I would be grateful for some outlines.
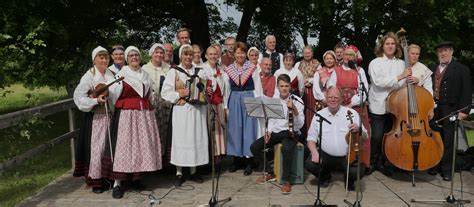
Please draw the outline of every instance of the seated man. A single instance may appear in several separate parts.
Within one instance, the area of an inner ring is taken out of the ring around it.
[[[278,143],[282,143],[282,155],[283,163],[282,184],[283,182],[282,191],[283,194],[289,194],[291,191],[291,187],[290,180],[293,151],[297,143],[295,140],[299,140],[301,134],[299,130],[304,125],[304,106],[298,101],[293,102],[291,96],[302,102],[300,98],[290,94],[290,76],[283,74],[277,77],[277,86],[279,93],[278,95],[275,94],[273,98],[279,98],[283,106],[283,109],[286,119],[269,119],[268,125],[268,129],[264,136],[256,140],[251,146],[251,151],[257,160],[265,162],[266,168],[268,175],[257,179],[257,183],[263,183],[266,181],[274,179],[273,170],[268,165],[267,160],[263,160],[263,157],[264,141],[267,148],[271,148]],[[292,113],[293,119],[292,131],[289,130],[289,111]]]
[[[313,119],[308,132],[307,143],[309,149],[311,153],[311,160],[305,160],[305,168],[310,172],[317,177],[318,175],[318,170],[321,170],[321,176],[319,179],[322,188],[328,187],[331,180],[331,172],[335,170],[344,170],[346,173],[347,165],[347,161],[346,156],[348,152],[348,145],[345,138],[348,131],[359,132],[359,116],[357,112],[351,109],[341,105],[342,101],[342,93],[340,89],[334,86],[330,86],[325,93],[325,99],[327,103],[327,107],[318,112],[325,118],[331,122],[331,126],[324,121],[321,140],[322,143],[321,154],[318,153],[317,146],[321,147],[318,137],[320,131],[318,119]],[[357,166],[350,165],[349,175],[348,190],[355,190],[354,182],[357,178]],[[347,116],[349,109],[353,115],[353,123],[351,124]],[[362,136],[363,142],[367,137],[367,130],[362,126],[363,131]],[[361,166],[361,171],[360,175],[363,176],[365,168]],[[318,162],[321,155],[321,163]]]

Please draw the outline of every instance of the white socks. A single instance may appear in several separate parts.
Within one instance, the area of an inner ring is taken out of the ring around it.
[[[117,180],[115,180],[113,188],[114,187],[119,186],[120,188],[121,184],[121,181]]]
[[[176,166],[176,171],[177,169],[176,175],[179,176],[181,175],[182,177],[182,167],[178,166]]]

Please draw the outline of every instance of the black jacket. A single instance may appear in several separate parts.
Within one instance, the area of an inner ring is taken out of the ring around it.
[[[452,60],[447,67],[443,77],[440,84],[439,99],[434,101],[440,106],[444,105],[448,105],[456,110],[460,109],[471,104],[472,100],[471,93],[472,95],[471,86],[471,78],[469,69],[464,65],[453,60]],[[436,85],[435,74],[432,75],[433,87],[433,91],[435,91]],[[434,74],[437,69],[438,65],[436,65],[431,68]],[[467,114],[469,113],[470,109],[462,111]]]

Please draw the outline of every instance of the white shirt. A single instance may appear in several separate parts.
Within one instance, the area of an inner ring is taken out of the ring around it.
[[[369,108],[371,112],[375,114],[382,115],[387,113],[386,108],[386,100],[389,93],[394,90],[400,87],[405,83],[405,79],[398,81],[397,76],[403,73],[405,69],[405,63],[401,59],[395,58],[390,59],[385,56],[379,57],[371,61],[369,65],[369,75],[371,79],[372,84],[369,90]]]
[[[268,129],[266,129],[270,132],[276,133],[287,130],[289,129],[288,120],[288,108],[287,104],[290,97],[289,97],[285,99],[281,99],[279,95],[275,94],[272,98],[278,98],[282,104],[283,106],[283,111],[285,115],[286,119],[269,119],[268,125]],[[296,108],[298,112],[298,116],[293,116],[293,131],[297,133],[299,133],[304,124],[304,107],[300,102],[293,100],[292,99],[293,105]],[[301,101],[302,103],[302,101],[299,97],[295,96],[292,96],[295,98]]]
[[[432,82],[431,76],[433,72],[429,69],[423,64],[419,62],[416,63],[416,64],[412,66],[412,76],[418,78],[419,82],[418,85],[423,87],[426,89],[433,95],[433,91]]]
[[[79,83],[75,89],[73,94],[74,102],[80,111],[88,112],[92,110],[94,106],[98,104],[97,98],[90,98],[88,94],[88,90],[92,90],[100,83],[104,83],[108,84],[115,80],[114,76],[110,70],[106,69],[104,76],[94,67],[86,71],[82,77]],[[109,87],[109,96],[108,98],[113,104],[120,94],[114,93],[115,89],[119,83],[115,83]]]
[[[274,75],[277,80],[278,78],[278,76],[282,74],[286,74],[290,77],[291,83],[296,77],[298,80],[298,86],[299,94],[302,95],[303,95],[304,91],[304,76],[299,69],[298,69],[294,67],[289,70],[284,68],[284,65],[283,67],[277,70]],[[275,91],[275,94],[279,94],[278,88]],[[277,87],[277,85],[275,86]]]
[[[358,74],[360,77],[360,79],[358,78],[357,77],[358,88],[360,85],[360,80],[361,78],[365,87],[367,88],[369,87],[365,73],[364,69],[363,68],[359,68],[358,70]],[[359,91],[358,93],[351,97],[351,105],[354,106],[359,106],[361,103],[361,99]],[[328,87],[331,86],[336,86],[337,84],[337,76],[336,72],[333,72],[329,80],[328,81]],[[344,65],[342,65],[343,70],[348,71],[352,69]],[[367,100],[367,95],[369,94],[364,94],[364,101]]]
[[[334,116],[327,107],[319,111],[318,113],[331,122],[331,125],[323,121],[322,133],[321,142],[322,142],[321,149],[328,154],[334,156],[343,156],[347,155],[348,144],[346,142],[345,137],[349,131],[350,122],[347,117],[347,111],[350,110],[353,115],[353,122],[357,124],[359,123],[359,115],[355,110],[345,107],[341,105],[339,110]],[[308,133],[307,141],[318,142],[320,129],[319,128],[319,118],[314,118],[311,123]],[[366,129],[362,126],[363,133],[367,133]]]

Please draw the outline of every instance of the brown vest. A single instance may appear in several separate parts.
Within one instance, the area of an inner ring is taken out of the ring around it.
[[[440,67],[438,66],[436,71],[435,72],[435,81],[434,94],[434,98],[437,100],[439,100],[439,96],[441,80],[442,80],[445,72],[447,71],[448,67],[447,65],[443,71],[444,72],[440,72]]]

